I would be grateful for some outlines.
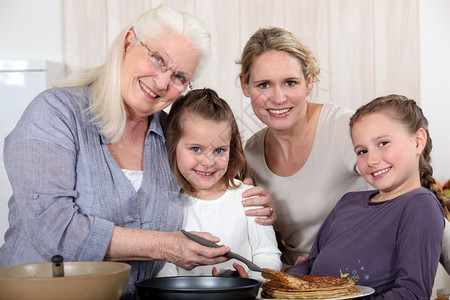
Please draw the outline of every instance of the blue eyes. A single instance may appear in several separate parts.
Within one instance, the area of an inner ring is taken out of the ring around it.
[[[153,57],[153,59],[157,61],[161,66],[161,68],[164,68],[165,67],[165,63],[163,59],[163,58],[156,54],[154,54]],[[151,54],[148,55],[152,56]]]
[[[182,84],[184,84],[182,85],[186,84],[187,80],[184,76],[177,72],[173,74],[173,77],[177,80]]]
[[[226,151],[222,148],[216,148],[218,149],[214,149],[214,153],[219,154],[221,154],[225,152]],[[198,153],[200,153],[202,150],[201,151],[200,147],[192,147],[192,151]]]

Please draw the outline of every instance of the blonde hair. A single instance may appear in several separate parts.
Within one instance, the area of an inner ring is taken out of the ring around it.
[[[177,145],[183,134],[183,116],[190,115],[198,116],[203,119],[220,122],[223,121],[229,122],[231,131],[230,146],[230,152],[228,167],[226,172],[220,180],[229,189],[233,187],[238,187],[233,180],[235,178],[242,181],[249,176],[249,172],[244,153],[240,133],[233,113],[226,101],[220,98],[214,90],[206,88],[189,91],[190,92],[176,100],[172,106],[166,124],[165,134],[166,136],[166,145],[168,152],[169,162],[177,180],[185,193],[192,194],[196,192],[195,188],[183,176],[178,169],[177,165],[176,152]]]
[[[445,196],[433,177],[433,170],[431,164],[431,159],[432,141],[428,129],[428,122],[421,109],[414,100],[409,99],[404,96],[392,94],[387,96],[377,98],[359,108],[351,118],[349,123],[351,131],[356,122],[366,115],[376,113],[384,113],[393,119],[401,122],[410,133],[414,133],[421,128],[424,129],[427,135],[427,140],[426,145],[421,154],[419,162],[419,169],[421,186],[429,189],[434,194],[441,204],[444,210],[447,220],[450,216],[446,205],[450,205],[449,199]]]
[[[94,115],[93,120],[99,128],[100,133],[110,140],[110,142],[115,142],[120,139],[125,129],[127,117],[127,112],[121,96],[121,71],[123,58],[125,49],[124,48],[125,39],[128,32],[133,29],[137,35],[142,39],[146,39],[152,37],[160,37],[163,30],[168,28],[186,37],[191,43],[200,56],[199,62],[192,79],[196,78],[206,62],[210,52],[210,32],[203,26],[201,22],[187,14],[172,9],[165,5],[161,4],[159,6],[144,13],[136,19],[134,23],[124,28],[114,41],[111,47],[105,63],[101,66],[90,69],[71,76],[65,84],[66,87],[71,87],[88,85],[92,85],[92,102],[90,109]]]
[[[276,27],[272,27],[268,28],[261,28],[255,32],[247,42],[244,48],[240,59],[236,63],[241,65],[241,70],[239,75],[242,77],[244,82],[249,83],[252,65],[255,58],[269,51],[282,51],[287,53],[298,59],[302,68],[302,72],[305,78],[311,77],[313,84],[317,86],[320,80],[319,78],[320,70],[319,63],[310,50],[304,45],[290,32],[282,28]]]

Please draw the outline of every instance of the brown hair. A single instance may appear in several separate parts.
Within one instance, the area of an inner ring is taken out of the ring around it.
[[[178,98],[172,105],[167,121],[165,130],[166,140],[166,145],[168,152],[169,162],[177,180],[185,193],[191,194],[196,191],[187,180],[182,175],[177,168],[176,151],[177,145],[183,134],[183,117],[189,114],[197,116],[207,120],[218,121],[218,122],[225,121],[229,122],[231,129],[230,152],[228,167],[226,172],[220,181],[226,185],[228,189],[238,187],[234,182],[234,178],[241,180],[249,176],[249,172],[244,153],[240,133],[235,118],[231,109],[225,100],[221,99],[215,91],[211,89],[205,88],[190,91],[185,95]]]
[[[449,219],[449,213],[447,207],[450,203],[448,198],[443,195],[442,191],[436,183],[436,180],[432,177],[433,171],[431,164],[431,159],[432,141],[428,129],[428,122],[421,109],[414,100],[409,99],[404,96],[392,94],[387,96],[377,98],[359,108],[351,118],[349,123],[351,131],[355,123],[363,116],[374,113],[384,113],[393,119],[401,122],[410,133],[414,133],[421,128],[425,130],[427,135],[427,140],[426,145],[421,154],[419,162],[419,169],[421,186],[429,189],[437,198],[443,207],[446,218]]]
[[[244,48],[240,59],[236,63],[241,65],[240,75],[247,84],[249,80],[252,64],[255,58],[269,51],[283,51],[293,56],[298,59],[301,65],[303,74],[305,78],[311,77],[313,84],[317,85],[320,80],[319,78],[320,68],[318,62],[311,52],[305,45],[301,44],[297,38],[290,32],[282,28],[276,27],[272,27],[268,28],[261,28],[255,32],[247,42]]]

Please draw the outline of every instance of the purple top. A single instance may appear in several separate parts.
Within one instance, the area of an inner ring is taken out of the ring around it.
[[[316,238],[307,261],[292,268],[289,273],[295,275],[313,274],[320,275],[336,276],[353,280],[359,285],[368,286],[375,289],[375,293],[366,299],[430,299],[441,250],[444,226],[444,218],[440,204],[433,194],[427,188],[418,188],[402,195],[392,200],[381,202],[370,202],[370,198],[378,192],[374,190],[348,193],[342,197],[325,221]]]

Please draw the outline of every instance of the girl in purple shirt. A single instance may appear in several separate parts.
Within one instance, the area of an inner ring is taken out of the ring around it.
[[[374,100],[358,109],[350,121],[350,128],[359,170],[366,181],[377,189],[372,191],[352,192],[343,196],[326,219],[317,236],[307,261],[296,265],[288,272],[294,275],[313,274],[335,276],[354,280],[356,284],[373,287],[376,291],[367,299],[430,299],[432,289],[441,251],[444,226],[445,198],[433,179],[430,158],[432,145],[428,130],[428,123],[421,110],[414,101],[398,95],[388,95]]]

